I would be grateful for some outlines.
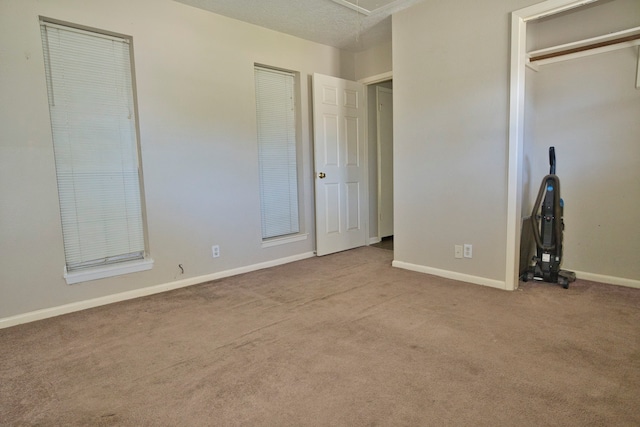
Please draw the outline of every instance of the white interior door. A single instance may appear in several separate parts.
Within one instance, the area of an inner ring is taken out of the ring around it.
[[[393,227],[393,93],[391,89],[378,86],[376,87],[377,107],[377,115],[378,179],[378,237],[382,238],[392,236],[394,232]]]
[[[314,73],[313,81],[315,189],[316,205],[316,247],[317,255],[324,255],[366,245],[368,232],[366,227],[368,215],[366,170],[365,129],[366,106],[364,96],[364,86],[359,83]]]

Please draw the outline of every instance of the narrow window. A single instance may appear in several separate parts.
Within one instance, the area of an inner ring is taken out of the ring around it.
[[[262,224],[262,238],[266,239],[300,233],[298,198],[297,144],[295,93],[295,74],[256,66],[255,71],[260,184]]]
[[[131,60],[131,40],[127,38],[41,21],[41,32],[45,60],[46,74],[66,263],[66,276],[68,284],[123,273],[117,269],[105,267],[129,264],[127,272],[148,269],[151,265],[131,269],[131,264],[145,259],[146,252],[141,191],[141,178]],[[99,266],[103,273],[97,276],[82,274]]]

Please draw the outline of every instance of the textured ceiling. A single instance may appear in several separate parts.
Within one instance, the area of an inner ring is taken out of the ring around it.
[[[374,12],[368,16],[333,0],[174,0],[179,2],[232,18],[323,44],[354,52],[358,52],[383,43],[391,41],[391,14],[423,0],[343,0],[342,4],[347,2],[357,7],[363,7]]]

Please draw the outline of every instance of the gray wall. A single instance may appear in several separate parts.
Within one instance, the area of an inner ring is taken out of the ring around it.
[[[314,249],[313,190],[309,76],[315,72],[351,79],[355,78],[355,61],[352,54],[233,20],[168,0],[114,0],[109,2],[93,0],[1,0],[0,11],[0,319],[22,313],[262,263],[311,253]],[[39,22],[39,15],[133,36],[150,250],[155,263],[153,270],[69,286],[63,279],[64,258]],[[263,249],[261,244],[253,63],[265,64],[301,72],[303,198],[301,203],[307,240]],[[212,244],[220,244],[221,258],[211,258]],[[179,263],[185,267],[185,274],[180,276]]]
[[[355,80],[359,80],[365,78],[382,74],[392,71],[392,43],[388,42],[357,53],[354,55],[355,61]]]
[[[426,1],[399,13],[393,17],[394,126],[395,260],[409,264],[458,273],[504,283],[505,275],[507,139],[509,114],[508,105],[510,12],[534,4],[535,0],[506,1],[502,0],[462,0],[453,2]],[[454,259],[454,245],[468,243],[473,245],[473,259]]]

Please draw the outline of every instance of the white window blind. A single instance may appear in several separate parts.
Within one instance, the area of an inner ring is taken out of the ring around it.
[[[41,30],[46,70],[49,102],[67,271],[107,265],[144,258],[145,244],[140,185],[138,151],[131,69],[129,40],[41,21]]]
[[[300,231],[299,224],[297,167],[297,148],[295,98],[295,79],[293,74],[256,66],[255,74],[260,177],[261,195],[262,235],[263,239],[297,233]]]

